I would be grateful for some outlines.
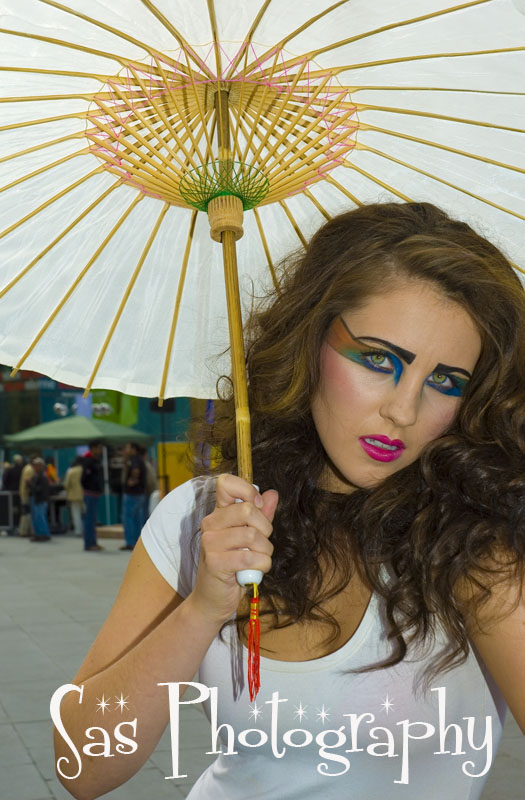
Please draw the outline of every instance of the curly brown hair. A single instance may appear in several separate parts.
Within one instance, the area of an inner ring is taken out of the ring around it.
[[[321,605],[346,587],[359,564],[370,586],[385,599],[392,657],[368,668],[383,668],[401,662],[410,643],[433,642],[438,621],[447,633],[449,645],[434,658],[424,682],[463,662],[468,654],[466,614],[476,617],[496,583],[506,579],[523,581],[525,554],[525,481],[523,471],[525,444],[525,336],[523,287],[503,253],[469,226],[428,203],[369,204],[332,218],[313,236],[306,249],[281,263],[279,285],[252,314],[245,328],[254,478],[261,490],[276,488],[280,498],[273,524],[274,562],[259,589],[275,628],[314,619],[331,625],[326,644],[335,640],[341,629]],[[320,351],[331,322],[342,312],[353,310],[399,278],[421,279],[464,308],[475,322],[482,341],[481,354],[455,420],[442,435],[425,447],[418,460],[371,488],[340,495],[318,488],[326,457],[309,409],[320,380]],[[216,403],[216,419],[212,425],[199,424],[192,429],[196,474],[236,473],[235,414],[230,382],[229,392]],[[221,455],[215,470],[205,469],[201,455],[211,444]],[[454,590],[461,581],[469,586],[470,601],[459,601]],[[335,579],[324,590],[327,567]],[[391,576],[382,575],[382,564],[390,564]],[[238,619],[239,632],[245,620]]]

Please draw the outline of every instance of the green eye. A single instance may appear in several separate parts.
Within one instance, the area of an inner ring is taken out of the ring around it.
[[[384,363],[385,359],[385,355],[380,353],[375,353],[370,356],[370,358],[371,362],[376,365],[381,365]]]
[[[463,393],[468,383],[468,380],[435,371],[426,382],[426,383],[441,393],[454,396],[462,396]]]

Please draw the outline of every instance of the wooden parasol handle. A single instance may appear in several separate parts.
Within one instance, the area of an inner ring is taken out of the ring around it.
[[[227,195],[214,198],[208,203],[208,216],[210,224],[210,233],[213,239],[222,243],[231,353],[232,373],[236,419],[237,463],[239,476],[251,483],[253,482],[251,450],[251,435],[242,320],[236,254],[236,240],[242,236],[243,206],[242,202],[237,196]],[[218,122],[219,154],[226,163],[231,159],[228,106],[228,92],[220,90],[216,94],[216,105]]]
[[[230,196],[221,196],[209,202],[208,213],[210,224],[210,232],[213,239],[221,241],[222,245],[229,327],[236,424],[238,474],[249,482],[253,483],[251,452],[250,417],[249,410],[241,309],[236,254],[236,240],[242,233],[242,203],[238,198]]]
[[[250,414],[249,409],[241,311],[237,267],[235,237],[235,232],[226,230],[222,234],[222,243],[230,337],[232,368],[232,376],[234,392],[236,420],[237,458],[239,476],[251,483],[253,482],[251,448]]]

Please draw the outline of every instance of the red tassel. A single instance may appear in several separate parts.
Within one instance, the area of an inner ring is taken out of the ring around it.
[[[248,642],[248,680],[250,700],[254,700],[260,688],[260,631],[258,586],[254,582],[253,587],[253,596],[250,602],[250,612]]]

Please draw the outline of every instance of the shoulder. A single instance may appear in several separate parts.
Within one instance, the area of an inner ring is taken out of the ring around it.
[[[512,570],[512,558],[506,551],[500,550],[491,557],[483,560],[482,569],[457,582],[454,593],[455,598],[463,610],[467,635],[500,689],[521,730],[525,735],[525,696],[523,692],[523,677],[525,673],[525,587],[523,577],[524,568]],[[490,594],[480,591],[480,584],[490,590]],[[492,575],[484,570],[493,570]]]
[[[472,569],[469,574],[460,578],[454,586],[454,596],[472,626],[474,623],[474,615],[480,624],[490,624],[490,620],[499,609],[501,613],[501,598],[506,596],[509,598],[517,592],[520,582],[515,576],[516,557],[508,550],[502,547],[497,547],[488,555],[479,560],[477,569]],[[481,598],[483,586],[490,590],[490,599],[479,606],[478,602]],[[509,604],[505,603],[505,607]]]
[[[153,523],[162,522],[172,523],[174,517],[187,522],[193,527],[198,521],[198,528],[203,517],[210,513],[215,504],[216,476],[200,476],[191,479],[175,488],[164,497],[157,506],[150,518]]]
[[[194,582],[200,546],[200,527],[202,519],[210,513],[215,504],[216,477],[196,477],[177,487],[161,500],[149,518],[141,533],[141,539],[148,554],[158,570],[172,587],[183,597],[189,596]]]

